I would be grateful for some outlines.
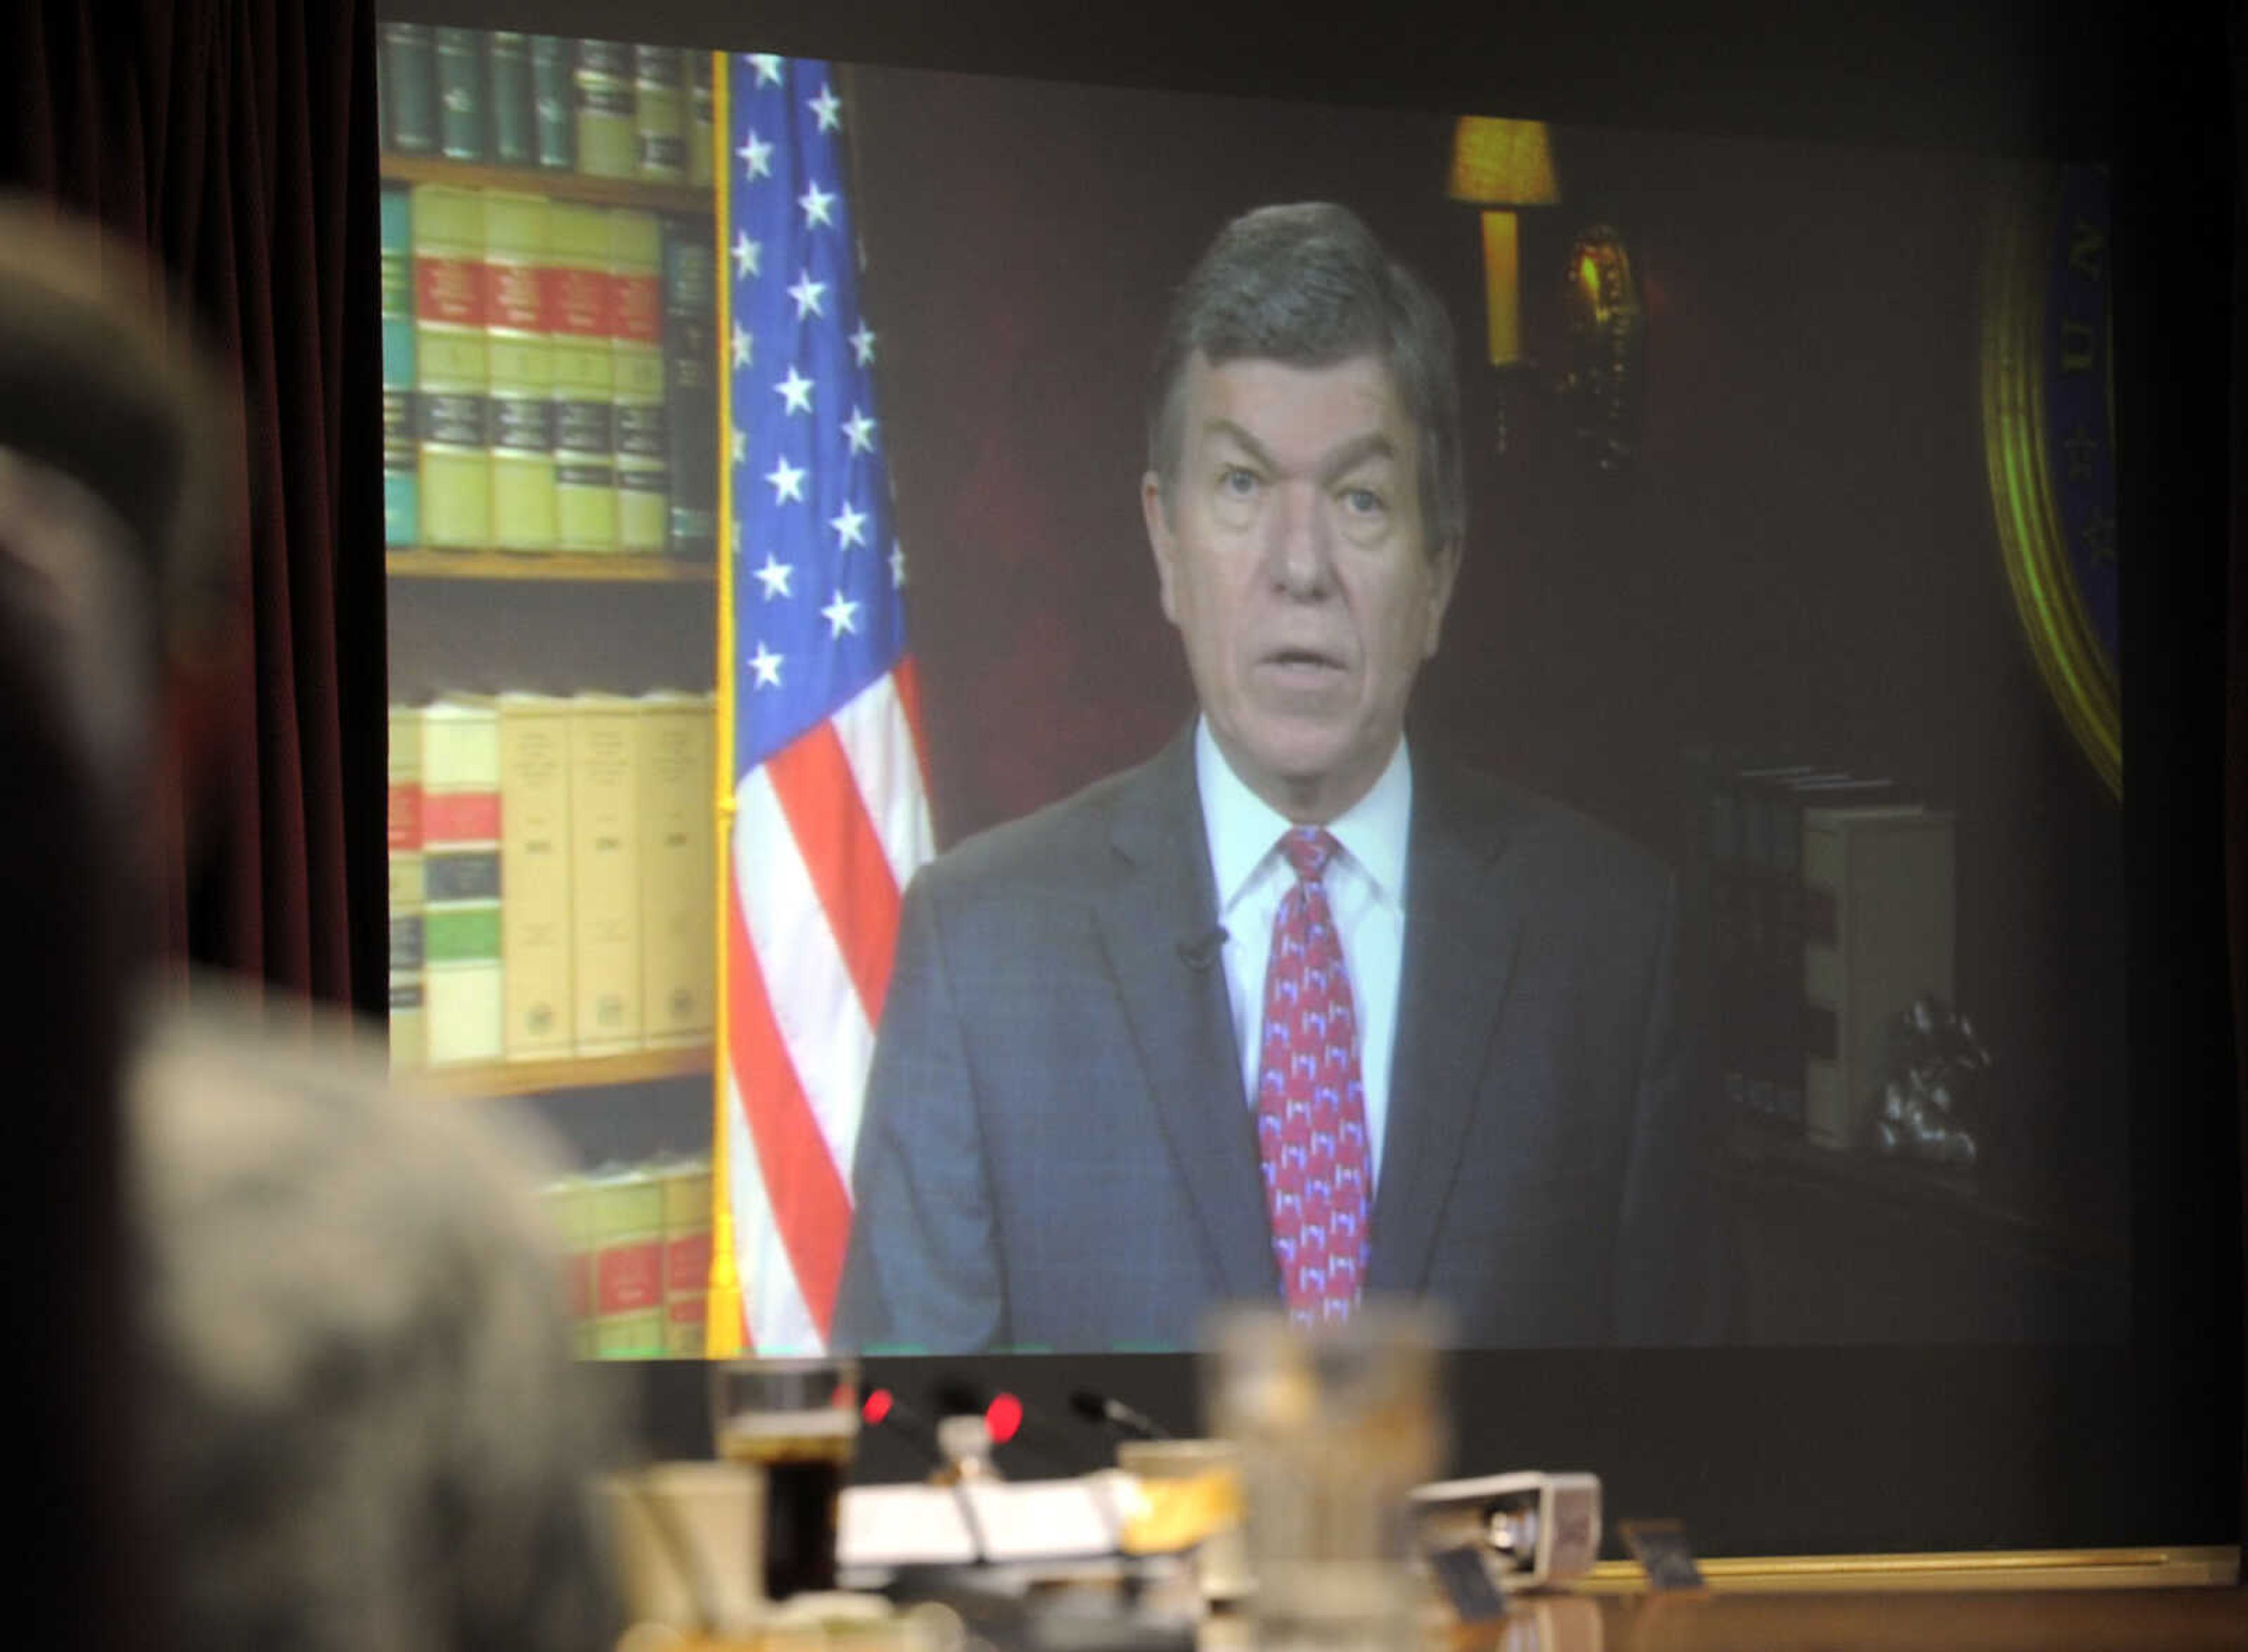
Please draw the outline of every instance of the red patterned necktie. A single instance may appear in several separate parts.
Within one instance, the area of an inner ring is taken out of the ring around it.
[[[1260,1155],[1273,1244],[1292,1319],[1306,1325],[1347,1319],[1360,1298],[1368,1257],[1369,1153],[1354,997],[1321,876],[1341,847],[1324,830],[1302,826],[1285,833],[1278,846],[1297,875],[1276,916],[1265,983],[1257,1113]]]

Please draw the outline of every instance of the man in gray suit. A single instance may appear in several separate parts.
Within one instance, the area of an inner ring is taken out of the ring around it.
[[[1402,720],[1419,667],[1435,651],[1463,545],[1464,493],[1451,328],[1439,302],[1339,206],[1258,209],[1225,228],[1180,291],[1153,378],[1142,504],[1164,611],[1182,635],[1201,716],[1150,763],[956,847],[909,888],[854,1161],[854,1226],[837,1315],[837,1342],[872,1351],[1189,1348],[1217,1302],[1279,1299],[1303,1322],[1346,1318],[1367,1292],[1426,1294],[1447,1305],[1463,1347],[1695,1341],[1710,1333],[1710,1102],[1691,1077],[1673,970],[1676,902],[1669,874],[1645,853],[1564,809],[1407,748]]]

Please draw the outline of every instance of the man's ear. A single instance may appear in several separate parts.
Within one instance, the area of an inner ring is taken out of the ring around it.
[[[1179,621],[1175,586],[1176,543],[1171,528],[1169,508],[1161,476],[1152,470],[1143,474],[1141,497],[1143,518],[1158,576],[1160,599],[1164,614],[1175,626]]]
[[[1440,638],[1442,623],[1452,595],[1461,560],[1461,546],[1456,540],[1438,550],[1433,567],[1422,658],[1434,657]]]

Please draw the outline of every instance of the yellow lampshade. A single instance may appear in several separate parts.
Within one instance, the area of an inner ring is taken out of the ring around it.
[[[1490,206],[1517,207],[1550,205],[1560,201],[1546,122],[1464,116],[1457,122],[1448,192],[1451,199]]]

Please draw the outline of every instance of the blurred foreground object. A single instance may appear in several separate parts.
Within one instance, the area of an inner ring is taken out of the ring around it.
[[[153,1345],[146,1408],[163,1425],[150,1444],[158,1511],[178,1556],[185,1647],[598,1649],[607,1643],[610,1608],[583,1484],[596,1424],[572,1376],[555,1265],[534,1192],[543,1155],[481,1114],[407,1102],[387,1090],[382,1042],[334,1023],[286,1041],[257,1032],[248,1005],[212,1007],[209,984],[197,984],[198,1010],[165,1017],[148,1039],[133,1080],[131,1121]]]
[[[146,1544],[100,1585],[170,1594],[149,1634],[188,1649],[258,1646],[431,1652],[451,1646],[594,1650],[613,1630],[583,1484],[596,1438],[571,1378],[557,1258],[541,1226],[534,1189],[552,1174],[541,1150],[495,1112],[435,1108],[388,1090],[380,1042],[208,981],[157,1004],[154,927],[127,925],[190,820],[223,727],[249,709],[221,690],[240,607],[228,599],[240,540],[225,522],[243,451],[236,407],[168,314],[161,278],[131,249],[31,204],[0,202],[0,590],[8,639],[37,652],[47,731],[80,757],[67,799],[12,791],[0,805],[17,835],[27,813],[74,806],[98,828],[69,861],[5,867],[20,885],[62,875],[88,923],[119,919],[108,982],[64,1028],[120,1055],[122,1081],[31,1100],[109,1119],[138,1277],[97,1354],[126,1376],[90,1397],[116,1396],[97,1418],[130,1443],[82,1471],[116,1473],[147,1514]]]
[[[716,1450],[722,1459],[753,1468],[762,1487],[754,1550],[764,1598],[773,1601],[836,1590],[840,1492],[849,1474],[860,1419],[857,1361],[840,1356],[801,1359],[742,1360],[712,1364],[709,1371],[711,1421]]]
[[[1280,1306],[1237,1305],[1215,1316],[1207,1342],[1205,1412],[1216,1434],[1235,1444],[1238,1456],[1258,1642],[1264,1649],[1403,1647],[1415,1643],[1420,1591],[1408,1565],[1415,1548],[1409,1492],[1433,1475],[1446,1453],[1446,1433],[1436,1374],[1447,1325],[1429,1304],[1368,1298],[1345,1320],[1299,1329]]]
[[[1584,1472],[1550,1473],[1530,1470],[1433,1483],[1416,1487],[1411,1495],[1424,1551],[1471,1546],[1488,1554],[1491,1569],[1508,1591],[1538,1588],[1588,1572],[1597,1560],[1601,1534],[1601,1488],[1598,1476]]]

